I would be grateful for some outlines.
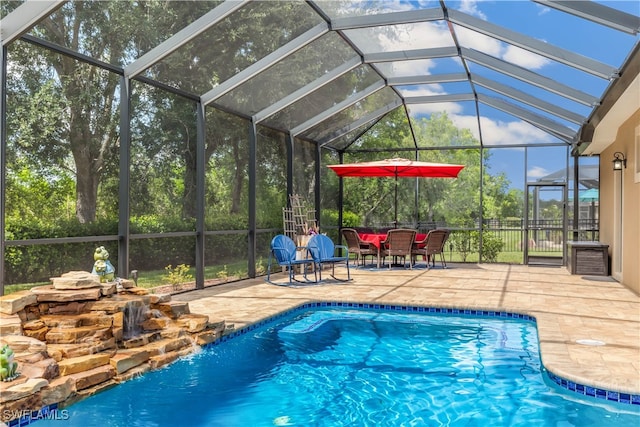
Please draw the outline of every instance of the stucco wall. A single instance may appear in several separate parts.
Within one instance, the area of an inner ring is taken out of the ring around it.
[[[622,172],[623,185],[622,212],[623,233],[622,248],[622,274],[619,281],[640,295],[640,182],[636,182],[636,172],[639,167],[637,162],[640,154],[635,152],[640,148],[640,132],[640,110],[638,110],[619,128],[615,142],[600,154],[600,241],[610,245],[609,252],[611,257],[614,240],[614,206],[616,186],[615,180],[620,180],[620,172],[612,170],[613,153],[617,151],[624,153],[627,159],[627,167]]]

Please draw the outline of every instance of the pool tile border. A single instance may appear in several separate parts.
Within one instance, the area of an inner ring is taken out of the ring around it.
[[[45,419],[54,420],[64,420],[68,419],[68,413],[64,410],[59,411],[57,403],[45,406],[38,410],[30,411],[20,411],[24,414],[20,417],[4,423],[9,427],[19,427],[28,425],[37,421]]]
[[[467,315],[480,317],[514,319],[529,321],[537,324],[536,318],[529,315],[512,312],[472,309],[465,309],[442,307],[427,307],[403,305],[345,302],[308,302],[276,314],[260,321],[237,330],[220,338],[209,345],[217,345],[256,329],[288,315],[311,308],[354,308],[385,311],[396,311],[414,313],[426,313],[450,315]],[[543,370],[550,380],[563,389],[586,396],[623,404],[640,405],[640,394],[623,393],[589,386],[571,381],[554,374],[543,366]]]

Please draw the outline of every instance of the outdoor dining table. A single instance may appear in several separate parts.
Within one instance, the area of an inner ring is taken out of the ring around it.
[[[387,233],[358,233],[359,236],[363,241],[372,243],[377,249],[377,268],[380,268],[381,248],[381,243],[387,238]],[[417,233],[415,239],[417,241],[422,241],[428,236],[424,233]]]

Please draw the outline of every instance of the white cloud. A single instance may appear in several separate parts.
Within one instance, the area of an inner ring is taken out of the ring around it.
[[[390,65],[391,73],[390,75],[397,76],[406,76],[427,75],[431,75],[431,69],[437,64],[432,60],[425,59],[422,60],[398,61],[394,62]]]
[[[503,44],[498,40],[475,31],[461,26],[455,26],[455,31],[461,45],[473,49],[477,50],[496,57],[501,57],[504,50]]]
[[[357,44],[369,51],[400,51],[433,47],[452,46],[453,42],[448,26],[441,23],[421,23],[390,26],[381,31],[372,29],[346,32]],[[454,24],[456,35],[461,45],[505,60],[531,70],[540,69],[551,62],[546,58],[464,27]],[[487,145],[520,145],[555,142],[554,138],[537,128],[516,118],[503,120],[494,119],[483,116],[480,120],[483,140]],[[479,140],[478,118],[467,108],[471,103],[450,102],[414,105],[408,105],[411,115],[429,115],[445,111],[457,127],[470,130],[475,137]],[[438,62],[434,60],[412,60],[383,64],[393,69],[391,74],[397,76],[430,75]],[[426,85],[414,90],[401,90],[404,96],[423,96],[446,94],[441,85]],[[462,0],[459,5],[459,11],[487,20],[486,16],[480,9],[481,4],[475,0]],[[396,10],[402,9],[407,4],[396,1],[388,1],[384,8]],[[542,170],[543,175],[548,173]]]
[[[485,144],[493,146],[498,145],[523,145],[533,143],[544,143],[553,142],[553,139],[546,133],[525,122],[519,121],[504,121],[496,120],[485,117],[481,117],[480,122],[482,129],[482,138]],[[417,105],[411,105],[410,110],[412,115],[417,114],[429,114],[446,111],[455,126],[462,129],[469,129],[475,138],[479,140],[479,136],[478,121],[475,115],[462,114],[462,105],[459,103],[437,103],[439,104]]]
[[[469,129],[474,137],[479,140],[478,124],[477,117],[468,115],[457,114],[449,114],[449,117],[455,125],[457,127],[461,129]]]
[[[537,3],[535,4],[538,9],[539,10],[538,15],[543,15],[549,13],[551,10],[552,9],[548,7]]]
[[[530,178],[540,178],[549,175],[550,172],[544,168],[539,166],[534,166],[527,171],[527,177]]]
[[[436,113],[440,113],[444,111],[451,117],[455,116],[463,111],[462,107],[459,103],[450,102],[446,103],[438,103],[416,104],[409,105],[408,108],[412,116],[419,115],[430,115]]]
[[[411,4],[406,2],[402,2],[398,0],[385,0],[376,4],[380,7],[381,12],[388,13],[402,11],[411,10],[415,8]],[[369,0],[365,0],[361,2],[364,4],[364,8],[370,8],[371,3]]]
[[[552,138],[548,134],[529,124],[523,121],[508,121],[508,122],[481,117],[481,123],[483,135],[483,141],[488,144],[494,145],[515,144],[521,145],[526,144],[552,142]]]
[[[393,51],[452,46],[453,41],[445,23],[424,22],[426,23],[405,24],[386,27],[382,31],[375,29],[370,29],[370,35],[366,41],[369,45],[373,37],[377,38],[382,51]]]
[[[412,116],[419,115],[430,115],[436,113],[446,112],[451,117],[461,114],[463,110],[463,106],[461,103],[451,102],[444,102],[440,103],[409,104],[408,108]],[[407,89],[401,90],[402,95],[406,97],[429,96],[446,94],[441,85],[434,84],[430,85],[423,85],[416,89]]]
[[[399,88],[401,93],[405,97],[426,96],[446,94],[441,85],[437,84],[430,84],[428,85],[422,85],[417,88],[407,89]]]
[[[486,20],[486,15],[481,11],[477,7],[477,0],[462,0],[459,7],[459,10],[468,14],[476,16],[481,19]]]
[[[520,48],[512,45],[507,45],[502,58],[507,61],[528,69],[539,69],[550,63],[550,60],[540,55]]]
[[[462,26],[455,26],[456,34],[461,45],[502,59],[528,69],[539,69],[551,63],[549,59],[537,54],[499,40]],[[462,8],[461,10],[470,13]]]

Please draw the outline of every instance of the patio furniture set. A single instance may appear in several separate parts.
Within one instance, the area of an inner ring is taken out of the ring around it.
[[[322,281],[322,267],[327,264],[332,266],[331,276],[335,279],[341,281],[347,281],[351,280],[349,268],[349,252],[347,247],[343,245],[336,245],[328,236],[321,234],[312,235],[306,246],[297,246],[291,238],[283,234],[275,236],[272,240],[267,270],[267,282],[272,283],[270,278],[272,265],[275,261],[281,268],[286,268],[289,273],[289,285],[294,281],[306,283],[317,283]],[[335,264],[346,262],[347,272],[347,279],[342,279],[335,277]],[[304,281],[295,278],[297,267],[302,270]],[[307,276],[310,269],[314,275],[314,280],[310,280]]]
[[[267,271],[267,282],[271,283],[271,275],[272,265],[276,264],[282,268],[288,270],[289,279],[288,284],[293,284],[293,281],[305,283],[317,283],[322,281],[322,270],[324,265],[331,265],[331,277],[340,281],[351,281],[349,266],[350,253],[355,254],[356,266],[361,259],[365,266],[367,256],[375,257],[377,269],[384,265],[387,257],[394,259],[393,263],[389,261],[389,270],[393,264],[405,267],[407,256],[409,260],[409,267],[412,269],[419,255],[426,261],[426,267],[435,266],[435,256],[439,253],[442,266],[446,269],[446,263],[443,253],[444,245],[449,235],[449,229],[434,229],[425,234],[419,233],[415,230],[401,228],[391,229],[383,233],[363,233],[351,228],[343,228],[341,232],[347,245],[336,245],[328,236],[320,234],[312,235],[306,246],[299,246],[288,236],[281,234],[274,237],[271,242]],[[347,270],[347,279],[342,279],[335,276],[335,263],[345,263]],[[302,272],[304,280],[297,280],[296,273],[299,268]],[[312,271],[314,276],[312,281],[308,276]],[[396,262],[402,258],[402,265]]]
[[[361,256],[364,264],[367,256],[377,257],[377,268],[384,266],[386,257],[393,257],[394,263],[389,262],[389,269],[393,265],[397,265],[397,260],[401,258],[403,262],[399,265],[405,266],[407,256],[411,270],[420,255],[425,260],[428,269],[430,264],[435,267],[435,255],[439,254],[442,267],[447,268],[443,253],[445,244],[451,232],[447,229],[434,229],[425,234],[419,233],[415,230],[402,228],[391,229],[383,233],[365,232],[360,232],[352,228],[343,228],[342,233],[346,241],[349,251],[356,254],[356,264]]]

